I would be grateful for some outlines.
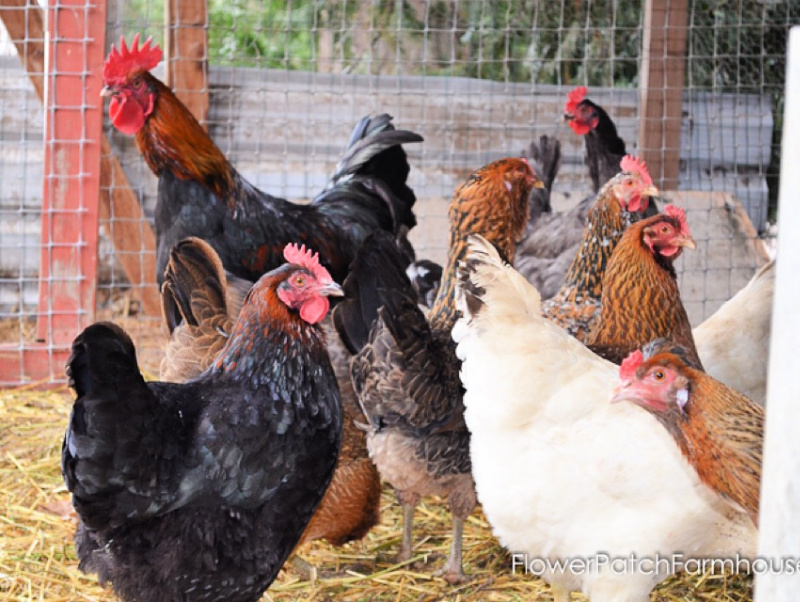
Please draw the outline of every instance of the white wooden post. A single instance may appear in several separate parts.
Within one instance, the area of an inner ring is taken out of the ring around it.
[[[800,69],[800,27],[794,27],[790,32],[785,95],[779,202],[779,227],[777,265],[767,398],[766,436],[760,511],[759,555],[774,562],[789,557],[794,559],[793,571],[756,573],[755,602],[796,602],[800,591],[800,574],[797,563],[800,558],[800,305],[800,184]]]

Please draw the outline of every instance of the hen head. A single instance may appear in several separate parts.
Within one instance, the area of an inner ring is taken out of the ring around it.
[[[581,86],[574,89],[568,93],[567,99],[564,110],[564,120],[566,120],[570,128],[578,135],[585,135],[597,127],[599,120],[598,107],[590,100],[586,99],[587,87]]]
[[[329,296],[342,296],[343,292],[340,286],[334,282],[328,271],[320,264],[318,254],[312,252],[303,246],[299,247],[295,244],[289,244],[284,251],[284,257],[289,263],[289,273],[277,287],[278,298],[288,307],[299,312],[301,318],[310,324],[314,324],[320,321],[326,316],[329,309]]]
[[[646,210],[649,202],[647,197],[658,196],[659,190],[654,185],[645,162],[640,158],[627,155],[620,162],[621,171],[605,186],[611,188],[611,192],[618,200],[623,208],[630,212],[642,212]]]
[[[628,355],[619,368],[620,382],[612,393],[612,402],[629,401],[663,417],[682,418],[686,417],[686,407],[690,399],[691,381],[687,366],[677,354],[666,351],[649,356],[644,355],[639,349]]]
[[[524,158],[511,157],[495,161],[484,166],[471,175],[455,192],[448,211],[452,234],[464,243],[468,234],[479,233],[492,242],[509,259],[513,257],[513,249],[522,236],[528,221],[529,209],[528,199],[533,188],[545,186],[535,167]]]
[[[649,248],[651,252],[673,260],[677,258],[684,247],[696,250],[696,243],[693,239],[683,210],[673,205],[667,205],[664,209],[664,213],[652,217],[642,223],[642,240]]]
[[[100,95],[110,96],[109,115],[114,126],[124,134],[134,135],[141,129],[154,107],[156,95],[155,91],[145,75],[162,60],[162,50],[149,39],[139,48],[139,34],[135,34],[130,48],[126,47],[125,39],[121,37],[119,51],[113,46],[104,64],[103,73],[104,87]]]

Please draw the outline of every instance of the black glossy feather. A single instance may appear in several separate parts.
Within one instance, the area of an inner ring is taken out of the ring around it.
[[[310,325],[276,299],[275,289],[299,267],[286,265],[263,277],[253,288],[218,360],[205,373],[184,384],[145,382],[139,372],[131,339],[117,326],[104,322],[89,327],[75,340],[67,371],[77,396],[62,448],[62,470],[81,522],[75,539],[82,570],[97,572],[101,582],[111,582],[117,595],[124,601],[198,602],[202,601],[257,602],[301,537],[332,476],[341,440],[342,409],[337,383],[319,327]]]
[[[186,178],[178,167],[166,160],[159,174],[158,202],[155,213],[157,245],[157,277],[160,285],[168,261],[170,249],[182,239],[195,236],[207,241],[217,252],[226,270],[235,276],[254,281],[283,262],[283,248],[290,242],[304,243],[315,250],[336,281],[342,281],[361,241],[375,229],[383,229],[396,234],[402,228],[411,228],[417,223],[412,210],[416,197],[406,181],[410,169],[402,144],[423,141],[415,132],[394,129],[389,115],[384,115],[362,119],[354,129],[350,143],[325,189],[308,204],[296,204],[268,194],[254,187],[228,164],[229,174],[207,173],[207,181]],[[219,198],[214,191],[214,182],[230,179],[229,198]]]

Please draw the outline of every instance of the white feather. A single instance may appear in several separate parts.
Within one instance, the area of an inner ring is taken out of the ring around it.
[[[472,241],[470,260],[481,259],[470,279],[486,291],[480,297],[485,305],[470,315],[460,288],[459,303],[464,315],[452,332],[461,358],[466,422],[471,432],[471,454],[478,497],[497,537],[509,550],[540,557],[560,558],[597,555],[651,557],[679,552],[688,556],[754,554],[757,533],[747,516],[732,510],[700,481],[664,428],[647,412],[630,403],[610,404],[611,391],[618,379],[618,368],[592,353],[585,346],[539,315],[540,295],[484,241]],[[645,602],[654,586],[669,575],[663,570],[659,573],[616,574],[611,569],[589,574],[548,573],[543,576],[559,591],[581,590],[595,602]]]
[[[746,286],[718,309],[714,314],[693,330],[693,334],[700,359],[708,374],[742,393],[763,406],[765,402],[775,275],[775,261],[773,260],[758,271]]]

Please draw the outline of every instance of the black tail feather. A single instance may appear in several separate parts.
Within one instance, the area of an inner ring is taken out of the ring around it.
[[[374,117],[365,117],[355,126],[346,150],[338,164],[330,187],[349,177],[359,177],[372,179],[383,183],[389,190],[377,192],[388,204],[395,223],[395,234],[401,225],[411,228],[417,224],[412,209],[416,199],[414,192],[406,183],[410,170],[403,144],[424,141],[419,134],[406,130],[396,130],[392,124],[392,117],[387,114],[382,114]],[[372,188],[380,188],[379,184],[373,181]]]
[[[332,314],[333,323],[343,342],[351,353],[358,353],[367,342],[370,329],[378,316],[378,309],[386,303],[387,296],[393,291],[402,291],[413,298],[417,298],[406,272],[407,262],[397,245],[395,238],[385,231],[376,230],[365,239],[350,267],[350,272],[343,284],[345,299],[338,304]]]
[[[552,208],[550,199],[552,187],[561,165],[561,154],[560,141],[553,136],[541,135],[538,141],[532,140],[527,151],[523,151],[522,156],[534,160],[538,166],[538,171],[545,188],[534,188],[531,193],[529,201],[530,209],[529,223],[535,223],[543,213],[552,213]]]
[[[184,444],[180,435],[184,420],[189,420],[189,411],[183,414],[157,399],[139,371],[133,342],[121,328],[109,322],[100,322],[88,327],[75,339],[67,366],[68,381],[77,394],[62,447],[62,471],[67,487],[73,495],[73,505],[84,523],[92,529],[119,525],[134,517],[155,514],[175,500],[178,482],[165,466],[172,464],[179,468],[174,459]],[[159,475],[158,487],[153,488],[153,474]],[[163,389],[174,385],[155,385]]]

